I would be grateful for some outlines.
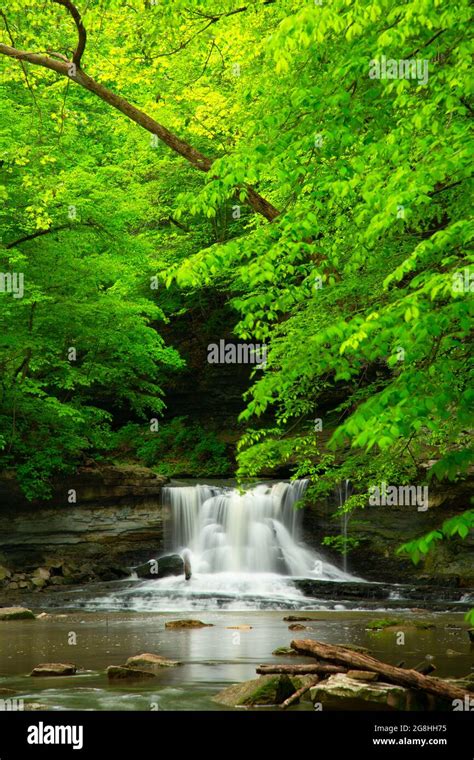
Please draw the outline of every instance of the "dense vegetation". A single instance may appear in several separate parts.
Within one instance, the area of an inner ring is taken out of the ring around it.
[[[469,339],[472,300],[469,125],[471,114],[469,0],[394,2],[390,0],[253,0],[244,6],[231,0],[98,0],[74,5],[68,0],[5,1],[0,16],[0,116],[1,271],[24,274],[24,297],[0,291],[1,340],[0,465],[16,468],[28,497],[47,495],[52,474],[74,467],[86,455],[97,459],[120,450],[128,430],[132,455],[155,467],[187,423],[182,420],[152,427],[166,406],[166,394],[185,367],[183,355],[161,337],[165,326],[202,300],[227,302],[234,339],[267,346],[266,365],[254,369],[240,417],[247,428],[239,444],[238,474],[245,478],[287,463],[296,475],[312,477],[315,495],[327,494],[341,479],[350,478],[356,489],[344,509],[365,503],[370,486],[383,480],[399,484],[465,477],[472,457],[469,435],[473,396]],[[192,452],[194,473],[216,474],[227,455],[213,433],[190,423],[190,433],[179,438]],[[376,78],[370,61],[386,59],[419,61],[417,76]],[[474,522],[474,512],[467,510],[444,531],[464,537]],[[444,534],[437,532],[405,548],[417,559]]]

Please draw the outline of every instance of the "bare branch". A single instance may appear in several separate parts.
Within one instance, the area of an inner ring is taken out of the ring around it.
[[[67,9],[74,20],[78,33],[78,43],[72,59],[73,63],[78,67],[80,67],[81,59],[85,49],[87,38],[87,33],[82,21],[81,15],[75,5],[69,0],[52,0],[52,2],[61,5]]]

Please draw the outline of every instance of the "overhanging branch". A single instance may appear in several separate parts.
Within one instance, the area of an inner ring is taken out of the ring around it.
[[[78,33],[78,41],[76,49],[73,55],[72,62],[78,67],[80,67],[82,56],[84,52],[87,40],[87,33],[82,21],[80,13],[74,4],[69,0],[51,0],[55,3],[64,6],[68,11],[74,20]]]

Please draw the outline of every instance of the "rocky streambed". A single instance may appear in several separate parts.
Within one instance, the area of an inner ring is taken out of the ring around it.
[[[425,663],[436,668],[433,674],[442,678],[463,679],[471,672],[472,649],[462,613],[404,613],[392,622],[372,612],[330,611],[313,611],[289,615],[278,611],[208,611],[197,618],[203,625],[181,625],[184,614],[123,612],[103,613],[72,612],[64,609],[42,614],[37,607],[33,613],[42,617],[0,621],[0,687],[4,697],[42,705],[47,709],[178,710],[281,709],[275,706],[307,683],[307,677],[282,673],[258,676],[257,669],[263,664],[279,667],[310,663],[315,661],[291,650],[290,644],[296,638],[327,642],[369,653],[384,662],[409,668]],[[287,709],[294,710],[339,709],[427,709],[431,706],[392,683],[385,689],[383,678],[359,682],[346,672],[343,679],[335,674],[317,684]],[[33,678],[30,674],[39,666],[49,663],[74,665],[74,673],[52,674],[40,670]],[[151,676],[135,679],[120,669],[147,670],[144,655],[162,659],[166,666],[161,667],[155,658],[151,663]],[[256,689],[249,682],[257,681]]]

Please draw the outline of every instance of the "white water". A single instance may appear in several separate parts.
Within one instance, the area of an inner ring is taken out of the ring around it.
[[[145,611],[182,611],[272,609],[313,609],[315,603],[294,586],[290,579],[297,577],[331,581],[361,581],[327,561],[323,554],[305,545],[301,539],[301,510],[294,506],[303,495],[307,485],[306,480],[289,483],[278,483],[271,486],[259,485],[241,493],[236,489],[204,485],[176,487],[172,486],[163,488],[163,505],[170,512],[168,550],[173,553],[187,553],[191,562],[192,578],[186,582],[183,576],[146,581],[137,581],[137,585],[93,601],[92,607],[96,609],[129,609]]]
[[[350,512],[341,510],[341,534],[344,540],[343,567],[344,572],[347,572],[347,548],[348,526]],[[338,505],[340,511],[349,498],[351,489],[350,488],[350,482],[347,478],[344,482],[339,483],[336,489],[337,507]]]
[[[180,553],[186,548],[190,553],[193,576],[224,573],[237,575],[268,573],[283,576],[309,577],[325,580],[350,580],[351,576],[326,561],[321,554],[304,545],[301,540],[301,510],[294,507],[296,503],[303,496],[308,482],[300,480],[289,483],[279,483],[272,486],[260,485],[241,493],[236,489],[208,486],[164,487],[163,492],[164,503],[169,504],[171,512],[171,551]]]

